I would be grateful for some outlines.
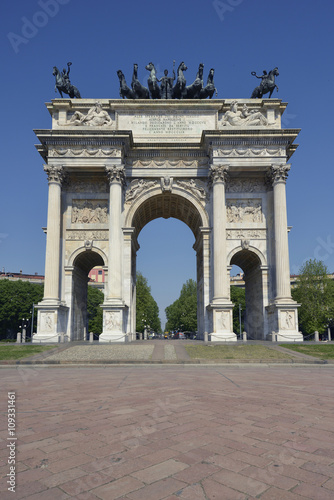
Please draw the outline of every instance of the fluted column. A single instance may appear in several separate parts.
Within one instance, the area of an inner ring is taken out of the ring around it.
[[[60,263],[60,243],[61,221],[61,186],[64,175],[63,167],[59,166],[45,165],[44,169],[48,176],[49,189],[48,196],[47,236],[46,249],[45,274],[44,295],[44,301],[59,302],[59,285]]]
[[[122,199],[122,190],[125,179],[125,170],[123,165],[112,165],[105,168],[108,176],[110,185],[109,208],[109,244],[108,267],[108,287],[107,300],[112,301],[122,301],[122,234],[121,221]]]
[[[275,244],[276,279],[276,295],[275,300],[282,300],[291,299],[290,275],[289,264],[288,236],[286,198],[286,181],[291,165],[285,164],[283,165],[272,165],[270,172],[271,179],[273,186],[274,216]]]
[[[226,279],[227,268],[226,257],[226,223],[225,184],[228,173],[228,166],[224,165],[213,166],[210,168],[210,182],[212,183],[213,197],[213,261],[214,277],[213,298],[213,302],[218,302],[225,301],[229,299],[228,287],[229,283]]]

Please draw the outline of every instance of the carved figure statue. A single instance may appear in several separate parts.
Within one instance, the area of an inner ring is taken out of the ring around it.
[[[185,92],[185,98],[190,99],[199,99],[200,97],[200,93],[203,88],[204,85],[203,80],[203,76],[204,64],[200,62],[199,67],[195,81],[191,85],[186,87]]]
[[[177,80],[175,85],[173,88],[172,97],[178,99],[183,99],[186,86],[186,80],[183,72],[187,70],[187,67],[183,61],[182,61],[179,66],[177,70]]]
[[[134,98],[137,99],[149,99],[150,96],[149,91],[146,87],[142,85],[138,79],[138,64],[135,63],[134,66],[132,80],[131,86],[134,94]]]
[[[263,71],[263,75],[259,76],[254,71],[250,73],[257,78],[262,80],[259,86],[255,88],[250,98],[262,98],[265,94],[269,93],[269,98],[271,97],[273,92],[276,87],[278,92],[278,87],[275,83],[275,76],[279,76],[278,68],[276,67],[268,73],[268,75],[266,71]]]
[[[150,71],[150,75],[148,79],[148,85],[150,93],[152,99],[160,99],[161,97],[160,89],[156,75],[156,70],[154,64],[151,62],[144,68]]]
[[[222,125],[224,126],[228,125],[237,126],[243,126],[247,125],[252,126],[267,125],[267,120],[265,116],[261,112],[253,110],[249,111],[246,104],[243,107],[241,111],[238,111],[238,101],[233,101],[230,106],[230,110],[225,113],[222,120]]]
[[[166,177],[161,177],[161,186],[162,192],[172,192],[173,181],[173,177],[165,176]]]
[[[112,121],[107,111],[103,110],[101,104],[98,100],[95,105],[89,109],[88,113],[85,115],[79,111],[75,111],[69,122],[69,125],[79,125],[98,126],[111,125]]]
[[[124,74],[123,73],[121,70],[118,70],[117,73],[120,83],[120,97],[124,99],[125,98],[131,99],[135,99],[135,95],[133,91],[127,86]]]
[[[161,82],[160,89],[161,99],[172,99],[173,97],[173,83],[176,78],[175,71],[174,67],[175,61],[173,61],[173,77],[168,77],[168,71],[166,68],[164,71],[164,75],[161,79],[157,79],[158,82]]]
[[[126,203],[136,198],[142,191],[147,190],[154,186],[154,184],[155,186],[157,181],[145,181],[142,179],[137,179],[132,181],[127,192],[125,197],[125,201]]]
[[[61,98],[63,97],[63,93],[67,94],[71,98],[81,98],[80,92],[76,87],[72,85],[69,79],[70,67],[73,63],[69,62],[67,64],[68,69],[67,70],[64,68],[62,74],[56,66],[53,67],[53,74],[56,79],[55,88],[55,92],[59,91]]]
[[[206,86],[200,90],[200,94],[199,97],[201,99],[206,99],[207,97],[212,98],[215,92],[217,97],[218,93],[213,80],[215,70],[211,67],[208,77]]]

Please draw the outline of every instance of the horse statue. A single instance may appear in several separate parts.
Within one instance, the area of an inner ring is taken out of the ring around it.
[[[200,94],[199,98],[202,99],[206,99],[207,97],[212,98],[215,92],[217,97],[218,93],[213,80],[215,70],[211,67],[208,77],[206,86],[200,90]]]
[[[131,85],[134,96],[134,99],[148,99],[150,98],[149,94],[149,90],[144,86],[142,85],[138,79],[138,64],[135,63],[134,66],[133,72],[132,81]]]
[[[185,92],[185,98],[190,99],[199,99],[200,97],[200,92],[203,88],[204,85],[203,80],[203,76],[204,64],[200,63],[196,78],[192,85],[186,87]]]
[[[156,70],[154,64],[151,62],[144,68],[150,71],[150,75],[148,79],[148,85],[152,100],[153,99],[161,99],[161,94],[156,75]]]
[[[120,83],[120,97],[124,99],[125,98],[131,99],[135,99],[135,95],[133,91],[127,86],[124,74],[123,73],[121,70],[118,70],[117,73]]]
[[[250,73],[257,78],[262,79],[261,84],[255,88],[250,98],[262,98],[264,94],[269,93],[269,98],[271,97],[273,92],[276,87],[278,92],[278,87],[275,83],[275,76],[279,76],[278,68],[276,67],[268,73],[268,75],[266,71],[263,71],[263,75],[259,76],[254,71]]]
[[[63,97],[63,93],[68,94],[70,98],[81,98],[79,90],[74,86],[71,83],[68,76],[70,71],[71,62],[67,63],[68,69],[69,70],[63,69],[62,74],[56,66],[53,67],[53,74],[56,79],[55,88],[55,92],[59,91],[61,98]]]
[[[183,99],[186,86],[186,80],[183,72],[187,70],[187,67],[183,61],[182,61],[179,66],[177,70],[177,79],[176,83],[173,88],[173,92],[172,95],[174,99]]]

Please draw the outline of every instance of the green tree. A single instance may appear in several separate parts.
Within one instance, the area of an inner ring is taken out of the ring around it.
[[[104,300],[104,295],[102,291],[92,286],[88,285],[87,296],[87,306],[88,322],[88,326],[89,332],[93,332],[94,334],[98,334],[102,333],[103,321],[103,311],[100,306]]]
[[[328,276],[329,273],[327,268],[322,261],[309,260],[301,267],[296,287],[292,291],[293,298],[301,305],[299,309],[299,321],[303,334],[312,334],[315,330],[322,334],[330,322],[330,319],[334,317],[334,285]]]
[[[193,331],[197,331],[197,285],[196,281],[189,279],[182,287],[179,298],[165,309],[167,319],[166,330],[172,330]]]
[[[234,286],[230,286],[231,294],[231,300],[234,305],[233,310],[233,331],[238,334],[240,330],[239,317],[239,304],[241,304],[241,308],[242,312],[241,317],[242,321],[241,330],[244,331],[244,325],[243,320],[246,307],[245,302],[245,288]]]
[[[32,305],[42,301],[44,289],[43,285],[30,283],[30,282],[21,280],[15,281],[5,279],[0,281],[0,338],[15,338],[21,324],[21,318],[31,318],[32,314]],[[29,322],[28,327],[28,331],[30,331],[31,323]],[[36,331],[36,326],[34,321],[34,331]]]
[[[137,272],[136,281],[136,332],[143,332],[145,328],[145,325],[150,327],[150,329],[156,332],[161,332],[161,324],[159,316],[159,309],[157,304],[151,294],[151,290],[149,286],[146,278],[139,272]]]

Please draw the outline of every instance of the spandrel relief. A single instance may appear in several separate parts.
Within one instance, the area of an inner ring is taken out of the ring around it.
[[[229,223],[242,222],[256,222],[258,223],[263,221],[263,216],[261,200],[250,200],[227,200],[227,220]]]
[[[97,223],[106,223],[108,220],[108,200],[73,200],[72,207],[72,212],[71,223],[82,223],[86,224]]]
[[[202,201],[206,200],[208,194],[205,188],[205,184],[202,181],[198,180],[190,179],[192,180],[177,180],[176,183],[179,186],[189,191]]]
[[[132,201],[136,198],[144,191],[146,191],[151,188],[159,184],[158,183],[157,181],[145,181],[142,179],[134,179],[130,184],[127,189],[125,197],[125,202],[127,203]]]

